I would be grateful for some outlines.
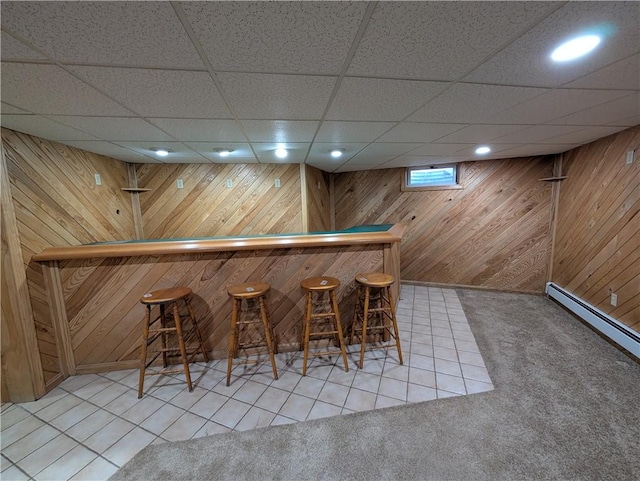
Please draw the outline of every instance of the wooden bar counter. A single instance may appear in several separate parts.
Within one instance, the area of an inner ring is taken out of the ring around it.
[[[345,326],[350,325],[353,316],[354,276],[362,271],[381,271],[394,275],[396,297],[399,290],[400,271],[399,246],[404,227],[399,225],[360,226],[342,231],[315,233],[212,238],[115,242],[76,246],[48,248],[33,257],[43,268],[60,369],[60,380],[72,375],[137,367],[141,333],[140,324],[145,312],[138,299],[147,291],[179,285],[187,286],[193,290],[192,302],[205,340],[205,346],[213,358],[225,358],[231,305],[226,290],[233,284],[259,280],[272,284],[269,299],[271,314],[280,351],[299,350],[305,296],[299,285],[304,278],[325,275],[338,278],[342,285],[337,295]]]

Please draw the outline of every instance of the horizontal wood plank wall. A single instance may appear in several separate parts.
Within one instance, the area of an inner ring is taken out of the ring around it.
[[[564,174],[568,178],[561,183],[554,263],[554,282],[637,331],[640,331],[640,125],[627,130],[570,151],[564,154]],[[635,149],[635,160],[631,165],[626,164],[626,153]],[[617,308],[610,304],[611,293],[616,293],[618,297]]]
[[[153,189],[140,195],[140,199],[144,234],[146,239],[203,237],[254,234],[298,232],[302,231],[302,221],[300,199],[300,170],[298,165],[210,164],[141,164],[136,166],[139,187]],[[176,181],[182,179],[184,188],[178,190]],[[274,187],[275,179],[280,179],[281,188]],[[234,186],[228,189],[226,181],[231,180]]]
[[[314,232],[327,231],[331,230],[329,179],[330,174],[324,172],[312,166],[306,165],[306,178],[307,198],[308,220],[309,232]]]
[[[413,192],[400,191],[404,169],[392,169],[335,174],[336,229],[341,229],[360,224],[391,223],[404,223],[408,225],[401,244],[401,276],[403,280],[475,286],[505,290],[543,292],[550,249],[551,184],[537,180],[551,175],[553,162],[551,157],[530,158],[463,163],[465,188],[460,190],[440,190]]]
[[[41,266],[31,261],[31,256],[42,251],[45,247],[75,245],[100,241],[133,239],[135,235],[130,195],[119,190],[129,184],[125,163],[94,154],[6,129],[2,129],[2,140],[5,151],[16,218],[43,368],[46,383],[59,378],[58,356]],[[102,186],[95,186],[94,173],[100,173]]]
[[[268,298],[271,316],[279,345],[284,349],[297,350],[301,334],[301,322],[304,306],[304,295],[299,286],[300,280],[311,276],[328,275],[338,277],[342,282],[338,295],[345,324],[351,322],[353,311],[353,280],[356,273],[362,270],[379,270],[383,268],[383,245],[267,250],[121,258],[97,259],[60,262],[63,295],[67,311],[75,360],[79,372],[100,371],[102,366],[136,360],[139,355],[141,332],[141,321],[144,315],[144,308],[139,301],[143,294],[151,290],[178,285],[190,286],[194,294],[192,301],[205,341],[205,347],[217,357],[224,357],[228,339],[231,304],[227,292],[229,286],[249,280],[263,280],[271,284],[272,288]]]

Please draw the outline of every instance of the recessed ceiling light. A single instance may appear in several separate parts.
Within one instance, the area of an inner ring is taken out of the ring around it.
[[[601,43],[601,36],[591,34],[577,37],[565,42],[556,48],[551,54],[551,59],[557,62],[563,62],[573,60],[587,54],[596,48]]]
[[[166,157],[169,153],[170,152],[168,149],[156,148],[152,148],[151,151],[155,152],[156,155],[162,157]]]
[[[330,155],[334,158],[338,158],[342,156],[345,151],[345,149],[341,149],[335,149],[331,150]]]
[[[478,155],[485,155],[491,152],[491,148],[487,146],[480,146],[476,148],[475,153]]]
[[[218,153],[220,157],[226,157],[230,155],[230,153],[234,152],[234,150],[232,149],[221,148],[217,148],[213,150]]]
[[[288,154],[287,150],[284,148],[280,147],[276,149],[275,154],[278,158],[286,158]]]

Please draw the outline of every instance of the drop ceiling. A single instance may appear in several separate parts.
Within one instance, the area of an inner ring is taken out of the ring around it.
[[[1,2],[2,126],[128,162],[249,163],[306,163],[331,172],[436,164],[479,159],[473,152],[478,144],[489,144],[493,150],[487,158],[509,158],[562,152],[640,123],[640,2],[229,2]],[[602,44],[588,57],[561,65],[549,61],[551,49],[575,34],[594,30],[605,35]],[[290,151],[286,160],[278,159],[273,152],[280,144]],[[169,156],[159,159],[151,148],[169,148]],[[345,149],[338,160],[329,155],[333,148]],[[233,149],[224,159],[214,149]]]

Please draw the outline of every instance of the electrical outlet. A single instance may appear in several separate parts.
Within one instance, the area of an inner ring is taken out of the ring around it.
[[[629,165],[633,163],[634,159],[634,151],[627,151],[626,156],[626,164]]]
[[[98,186],[102,185],[101,184],[101,179],[100,174],[96,173],[94,175],[95,180],[95,184]]]
[[[279,177],[277,180],[276,178],[274,184],[276,188],[280,188],[281,187],[281,183]]]
[[[177,183],[176,181],[177,187],[178,189],[182,189],[184,187],[183,183],[183,179],[177,179]]]
[[[618,302],[618,298],[617,294],[613,293],[611,293],[610,302],[611,305],[615,307],[616,307]]]
[[[232,188],[233,186],[233,181],[230,179],[229,178],[226,182],[226,187],[228,188]]]

